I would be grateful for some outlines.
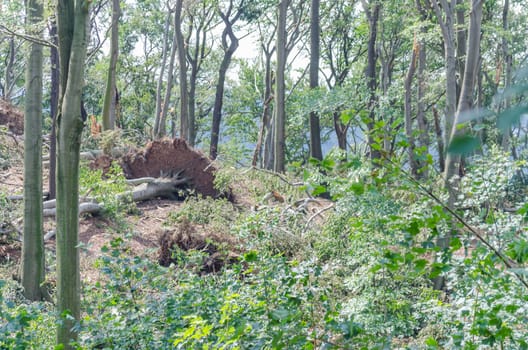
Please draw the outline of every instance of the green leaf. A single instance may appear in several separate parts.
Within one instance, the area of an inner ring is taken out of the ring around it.
[[[426,345],[429,347],[437,348],[438,347],[438,343],[434,338],[430,337],[426,339],[425,344]]]
[[[459,136],[455,136],[451,141],[448,148],[448,153],[462,155],[468,154],[472,152],[480,146],[480,141],[477,137],[467,134]]]
[[[355,194],[358,195],[358,196],[363,194],[364,192],[364,185],[365,184],[357,182],[359,183],[354,183],[350,186],[350,190]]]
[[[420,272],[424,270],[427,265],[428,261],[425,259],[418,259],[414,261],[415,269],[415,271]]]
[[[326,192],[327,190],[326,186],[318,185],[313,189],[312,194],[314,196],[316,196]]]
[[[340,116],[340,119],[343,124],[348,124],[352,119],[356,113],[356,111],[352,109],[350,109],[342,112]]]
[[[251,251],[244,254],[244,261],[248,262],[252,262],[256,261],[258,256],[256,251],[254,250]]]

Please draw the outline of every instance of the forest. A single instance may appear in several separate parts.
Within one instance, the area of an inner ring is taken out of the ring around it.
[[[528,349],[528,3],[523,0],[65,0],[0,0],[0,349]]]

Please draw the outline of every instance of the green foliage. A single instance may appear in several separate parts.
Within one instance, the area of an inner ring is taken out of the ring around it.
[[[117,238],[105,251],[98,264],[109,282],[103,284],[97,284],[86,291],[87,316],[83,320],[82,344],[89,347],[97,346],[105,348],[176,349],[210,348],[221,349],[312,349],[314,344],[321,344],[330,339],[330,329],[324,324],[337,324],[333,307],[326,296],[327,292],[316,280],[321,271],[313,264],[290,261],[280,257],[266,256],[253,251],[245,255],[241,265],[235,265],[218,275],[199,276],[184,270],[163,268],[153,263],[126,254],[126,242]]]
[[[18,350],[27,349],[50,349],[54,341],[54,334],[50,334],[49,329],[54,328],[54,319],[51,305],[37,302],[30,303],[24,300],[20,287],[13,282],[0,279],[0,349],[14,349]]]
[[[120,196],[129,189],[121,168],[115,161],[104,176],[102,170],[93,170],[84,165],[80,166],[80,190],[81,196],[91,197],[104,208],[104,214],[111,218],[117,218],[122,217],[125,213],[134,211],[136,207],[134,202]]]
[[[216,232],[225,233],[229,233],[229,228],[236,219],[238,214],[232,203],[231,203],[226,199],[214,199],[210,197],[205,197],[199,196],[191,196],[187,197],[181,207],[176,211],[169,213],[165,225],[171,226],[184,220],[186,220],[194,224],[203,225],[208,225],[208,227]]]

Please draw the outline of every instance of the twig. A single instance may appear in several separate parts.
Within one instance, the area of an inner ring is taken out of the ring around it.
[[[254,170],[262,172],[276,176],[284,182],[293,187],[299,187],[305,185],[305,183],[303,182],[295,182],[293,183],[291,182],[281,174],[270,170],[254,167],[256,166],[252,166],[242,173],[250,172],[248,171]]]
[[[18,33],[12,30],[1,24],[0,25],[0,32],[4,32],[4,33],[18,37],[24,40],[32,42],[41,45],[58,49],[56,45],[49,41],[32,36],[26,34]]]
[[[315,213],[311,216],[310,217],[307,221],[305,228],[309,228],[308,227],[312,220],[318,216],[319,216],[323,213],[335,207],[334,203],[333,203],[328,206],[322,209]]]

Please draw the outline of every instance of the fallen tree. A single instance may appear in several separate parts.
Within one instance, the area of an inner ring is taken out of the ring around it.
[[[184,177],[180,177],[181,172],[168,176],[164,176],[159,178],[147,177],[132,179],[127,181],[130,185],[137,186],[132,190],[128,191],[116,195],[118,201],[128,201],[139,202],[159,197],[173,199],[178,198],[181,192],[185,190],[188,184],[189,179]],[[101,212],[103,208],[95,199],[88,197],[84,197],[79,204],[79,214],[89,213],[94,214]],[[54,217],[56,214],[56,200],[50,200],[43,203],[45,217]]]

